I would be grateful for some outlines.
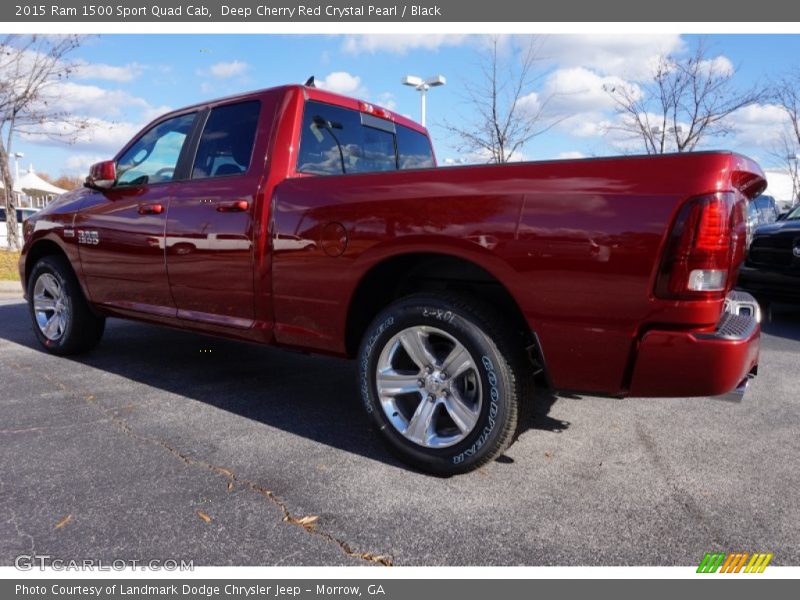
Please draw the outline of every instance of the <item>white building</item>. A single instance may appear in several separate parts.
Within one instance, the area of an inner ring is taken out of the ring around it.
[[[36,208],[42,208],[48,204],[51,200],[67,191],[49,183],[37,175],[34,170],[33,165],[30,165],[27,171],[15,181],[13,190],[16,197],[15,205],[19,208],[27,207]],[[0,190],[4,190],[4,185],[0,179]]]
[[[773,168],[771,169],[764,169],[768,184],[765,194],[773,196],[781,206],[781,208],[785,208],[794,204],[796,200],[793,196],[794,191],[791,175],[784,169],[779,169]]]

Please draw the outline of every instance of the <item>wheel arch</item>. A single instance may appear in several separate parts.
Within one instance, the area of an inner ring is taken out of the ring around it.
[[[27,284],[32,270],[35,264],[45,257],[54,255],[61,256],[66,260],[78,280],[84,295],[88,297],[73,261],[66,249],[57,241],[49,237],[42,237],[32,243],[25,253],[24,272],[24,280],[22,283],[27,293]]]
[[[512,325],[520,333],[520,343],[525,347],[537,347],[534,359],[541,359],[535,333],[531,330],[517,301],[501,280],[483,266],[474,261],[448,253],[420,251],[393,255],[385,258],[373,266],[362,276],[351,297],[348,305],[345,326],[345,342],[347,355],[352,357],[356,355],[362,337],[370,323],[380,311],[392,302],[418,292],[459,291],[472,294],[497,307],[501,314],[507,315]]]

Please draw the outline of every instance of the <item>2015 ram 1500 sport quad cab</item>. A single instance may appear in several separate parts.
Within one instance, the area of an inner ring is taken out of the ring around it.
[[[391,448],[415,466],[439,473],[465,472],[499,455],[511,442],[529,404],[534,375],[542,370],[552,388],[617,396],[705,396],[725,394],[742,385],[758,366],[759,324],[749,298],[729,294],[745,249],[745,204],[766,187],[761,169],[745,157],[725,152],[436,168],[429,138],[421,126],[390,111],[314,88],[294,85],[248,93],[171,112],[146,127],[112,160],[93,166],[85,188],[66,194],[26,222],[20,268],[36,336],[49,352],[66,355],[88,350],[100,341],[106,316],[125,317],[256,342],[356,358],[363,406]]]

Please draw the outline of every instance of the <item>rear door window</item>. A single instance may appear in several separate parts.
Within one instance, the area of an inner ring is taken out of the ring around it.
[[[401,169],[435,167],[431,148],[427,136],[393,122],[353,110],[309,100],[305,106],[297,168],[300,172],[320,175],[390,171]]]
[[[298,163],[298,171],[321,175],[330,174],[357,173],[396,170],[396,162],[393,132],[362,125],[360,112],[317,102],[306,102]]]
[[[399,169],[433,168],[435,165],[431,145],[427,136],[419,132],[403,126],[397,126],[397,135],[398,163]]]
[[[192,171],[192,179],[237,175],[246,173],[250,165],[260,109],[260,101],[250,101],[220,106],[212,109],[204,128],[198,147]]]

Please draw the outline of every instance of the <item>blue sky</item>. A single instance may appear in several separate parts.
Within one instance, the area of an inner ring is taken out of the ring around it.
[[[91,38],[72,56],[83,64],[76,77],[58,93],[65,108],[94,119],[95,127],[72,146],[49,141],[17,139],[15,150],[23,152],[20,169],[32,162],[39,173],[82,175],[90,162],[112,156],[144,123],[169,109],[241,91],[305,80],[312,73],[331,89],[369,100],[419,119],[419,98],[417,92],[400,84],[400,78],[407,74],[426,76],[443,73],[449,83],[428,93],[428,122],[439,160],[465,158],[456,149],[451,136],[438,125],[445,116],[474,117],[462,98],[464,81],[474,77],[478,53],[485,41],[481,36],[450,35],[428,36],[398,35],[171,35],[105,35]],[[564,120],[528,145],[520,158],[535,159],[615,154],[621,149],[604,127],[615,118],[603,84],[623,81],[641,85],[659,52],[686,52],[697,39],[694,35],[554,35],[542,37],[540,78],[530,90],[532,103],[553,95],[551,103]],[[770,80],[800,65],[800,35],[718,35],[705,37],[711,55],[723,57],[738,69],[736,86],[770,85]],[[777,108],[766,103],[742,111],[735,119],[736,132],[724,139],[710,139],[705,147],[730,148],[752,156],[768,167],[777,161],[769,155],[784,118]],[[521,38],[503,38],[504,58],[516,60]]]

